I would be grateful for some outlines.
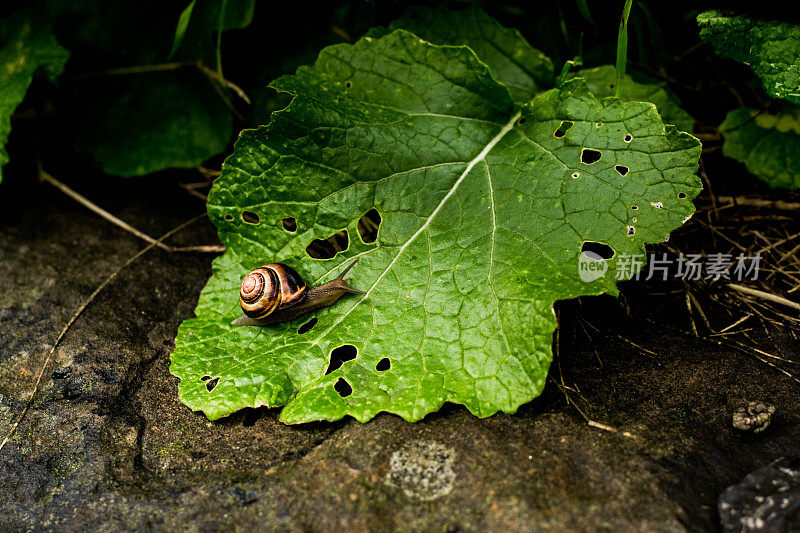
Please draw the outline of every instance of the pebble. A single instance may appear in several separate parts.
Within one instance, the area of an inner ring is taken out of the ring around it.
[[[750,431],[754,433],[759,433],[765,430],[769,426],[776,409],[773,405],[762,401],[752,401],[738,407],[734,412],[732,418],[733,427],[742,431]]]

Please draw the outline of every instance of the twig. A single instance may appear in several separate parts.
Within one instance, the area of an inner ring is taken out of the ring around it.
[[[348,32],[338,26],[332,24],[331,31],[335,34],[340,37],[344,40],[348,42],[353,42],[352,38]]]
[[[697,338],[698,332],[696,324],[693,317],[692,308],[692,302],[688,288],[685,292],[685,301],[690,322],[692,329],[692,331]]]
[[[53,345],[50,349],[40,370],[35,383],[32,394],[22,412],[15,422],[13,423],[9,432],[0,444],[0,452],[12,437],[32,405],[36,394],[40,385],[42,378],[56,348],[71,326],[102,290],[118,275],[120,271],[134,262],[143,255],[164,240],[205,216],[205,214],[201,214],[183,223],[167,232],[158,239],[149,244],[127,260],[116,270],[109,275],[81,304],[62,329]]]
[[[749,250],[726,235],[715,227],[710,224],[703,221],[698,218],[694,218],[698,223],[710,229],[713,233],[718,235],[731,244],[743,252],[748,252]]]
[[[794,309],[800,311],[800,304],[774,294],[769,293],[748,287],[732,283],[727,286],[739,292],[789,307]]]
[[[792,257],[796,254],[799,249],[800,251],[800,245],[798,245],[785,254],[778,260],[778,264],[782,263],[783,261]]]
[[[142,65],[109,69],[101,72],[85,74],[74,76],[77,79],[91,77],[96,77],[110,75],[118,75],[141,74],[153,72],[161,72],[181,69],[188,67],[192,67],[196,68],[208,77],[216,81],[222,85],[232,90],[245,102],[250,105],[251,101],[245,92],[236,84],[225,78],[218,72],[208,67],[201,61],[189,61]]]
[[[800,380],[794,375],[765,358],[764,356],[776,359],[783,359],[779,357],[754,347],[746,345],[740,342],[732,340],[721,340],[707,336],[702,336],[698,339],[724,347],[732,348],[752,357],[782,373],[800,385]],[[662,322],[658,322],[647,317],[642,317],[645,321],[660,328],[667,328],[684,335],[691,336],[690,332],[669,325]]]
[[[178,62],[155,64],[141,65],[108,69],[99,73],[92,73],[74,76],[77,78],[88,77],[94,77],[106,75],[118,75],[139,74],[153,72],[159,72],[175,70],[187,67],[193,66],[194,62],[187,61],[183,62]]]
[[[584,412],[577,404],[577,403],[570,398],[567,388],[563,383],[563,375],[562,377],[562,384],[555,380],[552,380],[565,396],[567,400],[567,404],[572,406],[586,422],[588,426],[614,433],[617,433],[634,440],[639,438],[635,435],[626,431],[622,431],[612,426],[592,420]]]
[[[221,170],[212,169],[204,166],[200,164],[197,168],[198,172],[199,172],[208,178],[210,181],[217,177],[221,176]]]
[[[711,132],[705,133],[698,132],[696,133],[692,133],[693,136],[699,139],[704,142],[721,141],[721,137],[719,133],[715,133]]]
[[[605,333],[595,326],[588,321],[584,320],[583,322],[590,327],[599,334],[604,336],[608,338],[613,338],[618,340],[625,344],[631,345],[632,346],[643,353],[650,356],[654,358],[658,358],[658,353],[648,349],[641,346],[629,339],[620,335],[616,334],[610,335]]]
[[[765,247],[764,247],[757,251],[757,253],[762,253],[777,247],[793,240],[800,236],[800,233],[796,233],[778,241],[772,243]],[[754,230],[754,234],[760,237],[764,240],[770,242],[758,232]]]
[[[718,196],[717,200],[722,203],[752,207],[768,207],[779,210],[796,210],[800,209],[800,202],[789,202],[781,200],[769,200],[758,198],[753,198],[741,196]]]
[[[40,179],[49,183],[57,188],[67,195],[108,221],[149,243],[171,253],[180,252],[219,253],[226,251],[223,245],[206,245],[182,247],[173,247],[162,243],[160,239],[155,239],[130,225],[93,203],[58,180],[41,168],[39,169]]]
[[[615,427],[611,426],[588,419],[587,421],[587,425],[600,429],[611,432],[618,433],[628,438],[635,440],[639,437],[626,431],[621,431]]]
[[[719,331],[718,333],[712,334],[714,335],[718,335],[723,334],[733,328],[747,320],[754,315],[751,314],[747,314],[735,322]]]
[[[209,77],[215,80],[224,86],[232,90],[244,101],[250,106],[251,101],[245,92],[236,84],[225,78],[218,72],[211,69],[199,61],[196,64],[197,68]]]
[[[209,185],[207,183],[203,184],[193,184],[179,183],[179,186],[186,191],[191,195],[201,200],[206,201],[208,196],[196,190],[198,188]]]
[[[691,292],[687,288],[687,294],[691,301],[697,309],[701,316],[707,328],[713,333],[715,332],[710,322],[706,316],[699,302]]]

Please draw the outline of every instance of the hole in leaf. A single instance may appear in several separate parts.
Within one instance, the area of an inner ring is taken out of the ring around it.
[[[341,367],[344,362],[355,359],[357,355],[357,350],[355,346],[347,344],[336,348],[331,352],[329,365],[324,375],[327,375]]]
[[[624,138],[624,142],[629,143],[631,142],[633,138],[632,137],[630,134],[626,134]]]
[[[663,207],[663,203],[661,202],[651,202],[651,204],[654,208],[658,209],[662,209]]]
[[[297,223],[295,218],[291,217],[287,217],[282,219],[282,224],[284,229],[289,232],[296,232],[297,228]]]
[[[595,254],[603,259],[609,259],[614,256],[615,252],[609,245],[602,243],[591,241],[587,241],[583,243],[581,248],[581,252],[589,252]]]
[[[351,81],[347,81],[345,84],[345,87],[349,89],[350,88],[352,87],[352,83]]]
[[[521,117],[518,121],[518,125],[522,125],[526,123],[527,121],[526,117]]]
[[[638,208],[638,206],[634,205],[632,206],[631,207],[632,210],[637,210]]]
[[[684,193],[679,193],[677,198],[684,199],[686,198],[686,194]]]
[[[632,226],[627,226],[627,236],[633,236],[635,233],[635,228]]]
[[[617,165],[616,164],[615,169],[621,176],[625,176],[629,171],[629,167],[622,165]]]
[[[376,241],[378,232],[382,218],[377,210],[373,208],[360,218],[357,225],[357,229],[363,242],[369,244]]]
[[[306,249],[307,254],[314,259],[328,259],[332,258],[338,253],[347,249],[349,245],[349,237],[346,230],[343,230],[325,239],[316,239],[310,243]]]
[[[231,221],[235,218],[234,217],[233,215],[229,213],[224,216],[224,219],[227,221]]]
[[[206,387],[208,391],[209,392],[213,391],[217,385],[219,381],[219,377],[216,377],[206,382]]]
[[[566,132],[573,126],[573,122],[563,120],[553,135],[558,138],[565,136]]]
[[[206,381],[212,378],[208,375],[204,375],[201,379],[202,381]]]
[[[578,172],[576,172],[572,174],[572,178],[575,179],[579,178],[580,177],[580,173]]]
[[[391,362],[389,358],[383,358],[377,363],[376,368],[377,371],[388,371],[391,367]]]
[[[600,160],[602,155],[601,152],[592,149],[584,148],[581,153],[581,161],[586,164],[592,164]]]
[[[257,224],[261,221],[259,217],[256,213],[246,210],[242,212],[242,220],[247,223],[252,224]]]
[[[601,122],[597,122],[596,124],[596,128],[599,128],[603,126],[603,123]]]
[[[342,378],[339,378],[335,384],[334,388],[339,395],[339,396],[343,398],[351,395],[353,391],[352,388],[348,382]]]
[[[315,317],[310,320],[301,326],[298,330],[298,334],[304,334],[311,330],[316,324],[319,320]]]

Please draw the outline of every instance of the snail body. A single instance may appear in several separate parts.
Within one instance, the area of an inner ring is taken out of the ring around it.
[[[366,294],[349,286],[349,279],[344,279],[344,275],[356,264],[357,258],[336,278],[321,285],[309,288],[298,273],[292,268],[282,264],[268,264],[253,270],[243,279],[240,289],[240,305],[245,315],[231,322],[234,326],[266,326],[293,320],[311,311],[332,305],[347,293]]]

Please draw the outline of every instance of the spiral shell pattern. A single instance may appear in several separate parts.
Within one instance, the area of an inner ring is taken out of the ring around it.
[[[261,267],[252,271],[243,279],[240,290],[240,305],[247,316],[253,318],[263,318],[275,310],[281,304],[281,296],[280,285],[277,274],[272,269]]]
[[[267,264],[252,271],[243,279],[240,289],[240,304],[244,312],[248,317],[258,319],[264,318],[277,309],[282,309],[293,306],[304,300],[306,296],[307,286],[298,273],[288,266],[281,264]]]

